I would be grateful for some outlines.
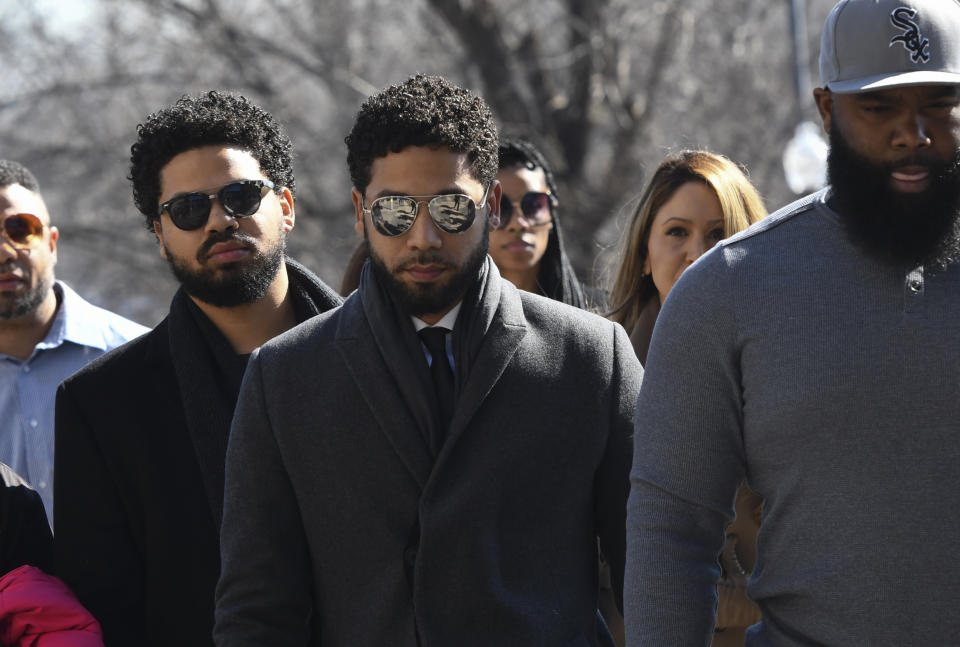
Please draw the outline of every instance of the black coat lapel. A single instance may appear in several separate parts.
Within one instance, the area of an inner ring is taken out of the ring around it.
[[[230,423],[232,416],[232,405],[224,402],[225,396],[219,391],[215,368],[215,359],[189,309],[186,293],[181,288],[174,296],[168,318],[170,351],[178,383],[187,426],[199,466],[215,527],[219,528],[222,514],[225,456]]]
[[[408,397],[412,385],[398,380],[397,375],[403,373],[398,367],[410,364],[411,360],[395,349],[388,356],[382,355],[383,347],[377,343],[375,334],[366,318],[359,292],[352,295],[344,304],[338,329],[336,346],[366,404],[386,437],[420,487],[424,487],[432,468],[433,460],[423,435],[424,431],[422,416],[430,416],[432,410],[420,411],[420,422],[410,407],[411,401]]]
[[[237,394],[221,388],[213,352],[189,309],[188,296],[181,288],[174,296],[168,318],[170,348],[187,426],[194,447],[213,519],[218,529],[222,518],[226,450]],[[286,267],[290,283],[290,292],[297,318],[301,321],[339,305],[342,300],[337,294],[303,266],[291,259],[286,259]]]

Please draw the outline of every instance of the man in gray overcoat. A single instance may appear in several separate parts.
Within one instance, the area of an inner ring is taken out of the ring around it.
[[[597,615],[597,538],[612,568],[615,592],[622,592],[625,510],[631,454],[632,419],[642,371],[622,328],[599,317],[516,288],[501,278],[487,253],[489,228],[499,223],[500,186],[496,180],[498,135],[489,109],[480,98],[437,77],[417,76],[367,99],[347,140],[357,232],[365,238],[370,257],[358,288],[340,309],[321,315],[263,346],[251,356],[231,431],[222,532],[222,574],[218,585],[215,636],[217,646],[308,645],[340,646],[605,645],[610,637]]]

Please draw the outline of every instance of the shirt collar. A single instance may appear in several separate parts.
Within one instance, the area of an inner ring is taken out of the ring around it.
[[[417,317],[411,315],[411,319],[417,332],[424,328],[431,327],[443,327],[452,331],[463,302],[460,301],[443,317],[432,326]]]
[[[35,350],[43,350],[58,347],[65,341],[106,351],[108,346],[103,333],[102,317],[94,309],[66,284],[58,280],[52,288],[57,296],[58,306],[52,325],[44,339],[36,345]]]

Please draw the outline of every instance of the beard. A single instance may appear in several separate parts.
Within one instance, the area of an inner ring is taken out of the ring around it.
[[[828,162],[828,174],[835,204],[843,222],[853,238],[868,253],[888,261],[919,265],[940,271],[960,257],[960,151],[948,162],[937,159],[931,152],[922,151],[893,163],[875,164],[854,150],[836,126],[829,131],[830,147]],[[890,174],[900,166],[922,166],[929,170],[932,184],[920,193],[902,193],[889,186]]]
[[[388,268],[384,260],[376,252],[370,242],[364,226],[364,238],[373,271],[379,283],[395,301],[404,313],[419,317],[446,312],[456,304],[479,274],[487,255],[489,243],[489,225],[485,225],[481,240],[459,267],[454,266],[454,273],[442,283],[416,284],[409,285],[394,276],[413,264],[433,264],[451,267],[453,263],[436,251],[426,251],[404,261],[392,271]]]
[[[0,292],[0,320],[14,319],[25,316],[35,311],[49,294],[54,281],[53,272],[49,268],[39,275],[36,285],[28,289],[18,296],[14,295],[8,299],[6,293]],[[0,274],[7,273],[13,273],[13,265],[11,262],[9,267],[0,267]],[[29,282],[32,273],[27,272],[24,276],[25,282]]]
[[[255,302],[263,298],[276,277],[285,254],[285,238],[282,233],[275,246],[265,250],[257,249],[257,239],[238,231],[226,231],[213,234],[199,248],[196,257],[202,268],[198,270],[190,268],[184,260],[174,256],[168,248],[164,247],[166,258],[174,276],[190,296],[216,307],[233,307]],[[228,241],[241,242],[254,251],[253,256],[243,261],[225,264],[216,269],[205,266],[206,256],[214,244]]]

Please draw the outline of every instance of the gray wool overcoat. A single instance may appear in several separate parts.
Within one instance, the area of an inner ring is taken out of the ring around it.
[[[486,287],[479,301],[490,315],[468,369],[458,366],[456,409],[443,447],[434,458],[421,430],[424,421],[410,390],[429,379],[425,361],[376,337],[384,322],[370,322],[370,291],[363,286],[338,309],[318,316],[266,344],[250,360],[233,423],[227,461],[224,519],[221,533],[222,573],[217,592],[215,640],[218,646],[288,645],[440,647],[480,645],[603,645],[597,625],[597,537],[612,568],[615,592],[622,592],[626,500],[632,451],[632,422],[642,371],[623,328],[602,318],[526,292],[501,279],[488,258]]]

